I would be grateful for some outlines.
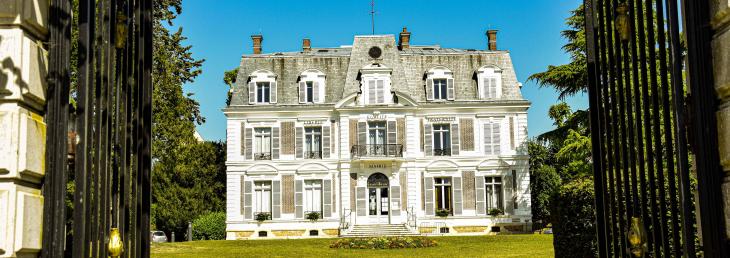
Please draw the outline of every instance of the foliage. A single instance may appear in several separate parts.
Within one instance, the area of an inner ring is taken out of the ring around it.
[[[305,218],[313,222],[316,221],[321,218],[321,214],[318,212],[309,212],[305,214]]]
[[[563,145],[556,154],[557,159],[565,164],[564,173],[564,177],[574,177],[587,176],[591,175],[591,169],[592,167],[590,158],[591,156],[591,141],[590,137],[581,134],[574,130],[570,129],[569,134],[563,143]]]
[[[221,240],[225,239],[226,227],[226,216],[225,212],[212,212],[203,215],[194,220],[192,224],[192,236],[194,240]]]
[[[559,188],[561,183],[561,179],[554,167],[547,165],[541,165],[531,171],[530,178],[530,190],[532,194],[531,198],[532,202],[531,208],[532,218],[535,228],[541,228],[542,226],[551,222],[551,216],[550,209],[551,205],[550,198]]]
[[[439,217],[447,217],[449,214],[450,213],[449,210],[443,209],[439,209],[435,211],[435,215]]]
[[[594,208],[594,185],[592,180],[587,178],[580,178],[563,185],[553,197],[552,202],[553,227],[555,254],[556,257],[597,257],[597,250]]]
[[[271,220],[271,214],[266,212],[262,212],[260,213],[256,213],[255,216],[255,220],[259,222],[262,222],[267,220]]]
[[[345,238],[339,239],[330,244],[330,248],[357,249],[386,249],[409,248],[418,248],[433,247],[437,245],[436,241],[432,239],[424,237],[376,237],[372,238]]]
[[[497,216],[502,215],[504,214],[503,210],[502,210],[498,208],[493,208],[489,210],[487,214],[491,216]]]
[[[238,72],[238,68],[236,68],[225,72],[224,71],[224,75],[223,80],[226,85],[228,85],[229,89],[226,100],[226,106],[229,106],[231,101],[232,96],[235,85]]]

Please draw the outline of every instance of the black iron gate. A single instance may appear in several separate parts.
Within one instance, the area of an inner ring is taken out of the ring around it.
[[[721,206],[717,201],[721,194],[717,176],[721,176],[718,156],[716,124],[713,117],[717,101],[713,94],[709,46],[709,13],[706,1],[682,1],[685,13],[680,16],[679,0],[585,0],[587,53],[588,61],[591,134],[593,141],[593,152],[596,199],[598,249],[600,257],[695,257],[700,253],[706,257],[727,257]],[[695,207],[702,211],[701,218],[697,220]],[[693,146],[693,156],[689,151],[689,143]],[[688,107],[694,115],[686,116]],[[690,156],[693,160],[693,169],[689,165]],[[698,227],[702,229],[702,237],[697,233]],[[687,91],[693,92],[692,99],[688,97]]]
[[[43,185],[45,200],[42,257],[106,257],[115,255],[120,240],[123,244],[122,257],[149,257],[150,172],[151,166],[150,148],[152,100],[152,0],[51,0],[49,24],[50,39],[48,44],[50,57],[47,117],[47,176]],[[78,42],[71,42],[72,31],[78,31]],[[72,58],[72,44],[78,44],[76,58]],[[76,72],[72,74],[72,60],[76,60]],[[72,213],[67,210],[66,201],[71,202]],[[78,17],[73,16],[73,8],[78,8]],[[67,189],[73,196],[67,199]],[[75,104],[69,105],[70,97]]]

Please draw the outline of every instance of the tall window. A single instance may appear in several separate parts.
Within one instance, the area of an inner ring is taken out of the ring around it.
[[[485,177],[486,201],[487,211],[494,208],[497,208],[504,211],[503,201],[504,202],[502,183],[502,178],[494,176]]]
[[[368,85],[368,100],[370,104],[380,104],[385,103],[385,85],[384,87],[385,81],[382,79],[372,79],[367,81]]]
[[[433,79],[433,90],[434,100],[446,100],[447,98],[447,80],[445,79]]]
[[[433,140],[434,156],[451,156],[450,130],[450,125],[446,124],[433,124]]]
[[[256,85],[256,97],[257,103],[269,103],[270,101],[270,82],[257,82]]]
[[[272,199],[271,192],[271,181],[255,181],[254,184],[254,199],[255,197],[254,204],[254,213],[271,213],[271,197]]]
[[[312,159],[321,159],[321,139],[322,131],[321,127],[306,127],[305,130],[305,158]]]
[[[486,155],[499,155],[501,148],[501,133],[500,135],[501,127],[497,121],[493,123],[488,123],[484,124],[484,150]]]
[[[386,122],[369,122],[368,125],[369,126],[368,131],[368,154],[373,155],[385,155],[386,147]]]
[[[445,210],[452,211],[451,201],[452,202],[451,190],[452,190],[451,182],[451,178],[444,177],[446,178],[434,178],[434,182],[436,202],[436,210]]]
[[[318,212],[321,216],[322,208],[322,180],[305,180],[304,184],[305,206],[305,213],[314,212]]]
[[[305,88],[306,94],[306,102],[309,103],[313,103],[314,101],[313,95],[315,94],[314,89],[313,81],[307,81],[306,84],[306,90]]]
[[[497,86],[498,88],[497,82],[497,78],[493,76],[483,77],[483,83],[484,87],[483,96],[484,99],[492,99],[497,98]]]
[[[254,146],[255,150],[254,151],[254,160],[271,160],[271,128],[255,128],[254,133],[254,137],[255,141]]]

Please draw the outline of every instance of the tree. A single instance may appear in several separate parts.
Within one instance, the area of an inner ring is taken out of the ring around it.
[[[232,96],[235,85],[238,72],[238,68],[234,68],[234,69],[224,72],[224,75],[223,80],[226,85],[228,85],[229,89],[228,94],[227,92],[226,106],[229,106],[231,101]]]
[[[535,220],[534,228],[539,229],[550,223],[552,223],[550,199],[560,187],[561,179],[554,167],[547,165],[543,165],[531,171],[530,178],[530,190],[533,194],[531,199],[532,203],[531,208],[533,222]]]

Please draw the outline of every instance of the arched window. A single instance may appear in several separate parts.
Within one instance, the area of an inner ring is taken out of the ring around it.
[[[325,74],[317,70],[307,70],[302,73],[299,78],[299,103],[324,103],[325,99]]]
[[[454,100],[455,96],[454,83],[453,72],[443,67],[436,67],[429,70],[426,74],[426,99],[430,101],[439,101]]]
[[[484,66],[477,71],[477,91],[479,99],[497,99],[501,97],[502,93],[502,70],[495,66]]]
[[[273,72],[262,70],[260,70],[253,73],[249,76],[248,91],[249,89],[249,104],[260,104],[277,103],[277,87],[276,76]]]

